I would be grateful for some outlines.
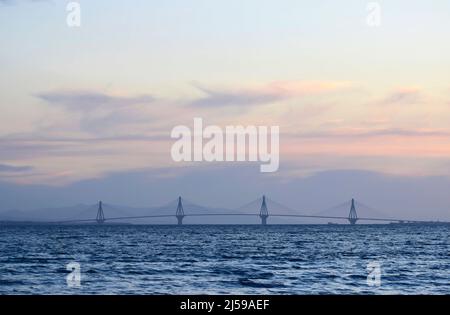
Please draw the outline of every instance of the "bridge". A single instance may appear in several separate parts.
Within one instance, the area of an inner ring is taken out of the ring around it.
[[[397,223],[436,223],[433,221],[425,221],[401,219],[374,217],[359,217],[357,213],[357,203],[354,198],[349,202],[328,209],[332,209],[349,204],[349,211],[347,216],[334,215],[306,214],[302,214],[282,204],[269,200],[265,195],[241,207],[237,210],[250,209],[255,209],[255,205],[258,204],[258,211],[246,212],[231,212],[209,213],[185,213],[183,204],[183,200],[181,196],[177,198],[175,212],[172,214],[153,214],[137,216],[128,216],[106,217],[104,211],[104,205],[102,201],[98,201],[97,213],[96,217],[91,219],[69,220],[53,222],[54,223],[64,224],[90,222],[101,224],[108,222],[136,219],[167,218],[176,218],[177,225],[183,225],[184,218],[189,217],[234,216],[239,217],[239,216],[258,217],[262,225],[267,225],[269,217],[294,218],[302,218],[325,219],[341,220],[346,221],[351,225],[356,225],[358,221],[367,221]],[[281,213],[277,212],[269,212],[269,201],[274,208],[282,211]],[[371,208],[359,202],[361,206],[371,209]]]

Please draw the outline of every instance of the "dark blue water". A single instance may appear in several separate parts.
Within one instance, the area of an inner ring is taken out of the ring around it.
[[[0,226],[0,294],[7,294],[450,294],[450,250],[448,226],[406,225],[385,225],[263,226],[112,226]],[[65,266],[71,262],[78,262],[81,267],[81,288],[67,287],[66,277],[69,273]],[[367,265],[370,261],[381,264],[381,282],[379,287],[370,287],[367,282]]]

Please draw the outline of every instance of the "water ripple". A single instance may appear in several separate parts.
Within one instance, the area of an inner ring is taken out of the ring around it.
[[[280,294],[450,294],[449,274],[450,268],[449,228],[445,226],[412,225],[308,226],[137,226],[105,225],[101,226],[3,226],[0,230],[0,294]],[[81,266],[81,288],[69,288],[65,279],[69,273],[65,265],[71,262],[78,262]],[[367,285],[367,264],[375,261],[381,265],[381,287],[371,287]]]

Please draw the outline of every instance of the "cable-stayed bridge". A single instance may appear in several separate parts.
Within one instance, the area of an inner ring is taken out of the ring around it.
[[[425,221],[384,217],[381,212],[353,199],[349,201],[339,204],[314,214],[310,214],[292,209],[265,196],[261,197],[233,210],[216,212],[208,211],[208,208],[196,204],[180,197],[165,205],[158,208],[161,213],[153,211],[152,214],[133,216],[123,216],[107,217],[108,208],[113,210],[114,206],[106,204],[100,201],[95,205],[92,205],[87,211],[91,211],[94,215],[94,206],[96,209],[96,216],[89,219],[73,219],[53,222],[53,223],[66,224],[87,223],[91,222],[99,224],[117,221],[146,219],[169,218],[175,218],[178,225],[183,225],[183,220],[187,217],[222,217],[226,216],[245,217],[254,217],[260,220],[262,225],[266,225],[270,217],[291,218],[329,219],[347,221],[349,224],[354,225],[361,221],[383,222],[396,223],[435,223],[435,221]],[[379,213],[379,216],[358,216],[359,210],[368,210],[372,213]],[[173,213],[169,214],[165,211],[161,210],[173,209]],[[346,211],[347,215],[342,215],[343,211]]]

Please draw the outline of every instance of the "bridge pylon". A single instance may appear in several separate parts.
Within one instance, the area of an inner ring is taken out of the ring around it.
[[[349,221],[351,225],[355,225],[358,220],[358,218],[355,205],[355,201],[352,197],[350,212],[349,211],[348,221]]]
[[[98,205],[98,209],[96,218],[96,222],[99,224],[103,224],[105,220],[105,218],[102,206],[102,201],[99,201]]]
[[[178,203],[176,211],[176,216],[178,223],[178,225],[182,225],[183,223],[183,219],[185,216],[183,207],[181,197],[181,195],[178,199]]]
[[[267,219],[269,216],[268,207],[267,209],[266,198],[264,194],[260,210],[260,214],[259,215],[261,219],[261,223],[262,225],[266,225],[267,223]]]

